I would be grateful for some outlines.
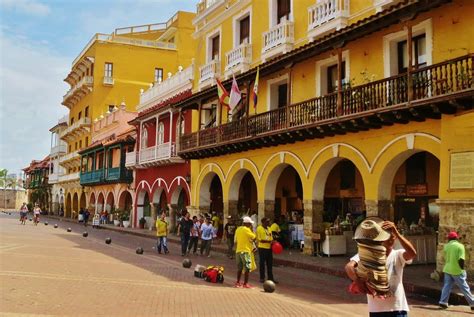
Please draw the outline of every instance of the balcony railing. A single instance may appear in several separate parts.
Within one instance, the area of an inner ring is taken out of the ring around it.
[[[347,26],[349,15],[350,15],[349,0],[317,0],[316,4],[308,8],[308,37],[314,39],[331,31],[338,30],[346,26]]]
[[[132,173],[124,168],[118,167],[112,167],[104,169],[104,168],[92,171],[85,172],[81,172],[80,177],[80,184],[83,185],[94,184],[98,184],[110,182],[130,182],[132,177]]]
[[[220,2],[221,3],[224,1],[222,0],[201,0],[197,5],[197,13],[198,15],[201,14],[209,8],[213,6],[215,4]]]
[[[87,117],[81,117],[83,118],[79,119],[59,134],[60,138],[66,141],[71,137],[74,138],[76,134],[79,135],[84,132],[89,132],[91,124],[91,119]]]
[[[113,77],[105,76],[103,78],[103,85],[109,86],[113,86],[114,84],[114,79]]]
[[[61,153],[65,153],[67,152],[67,148],[65,144],[60,144],[51,148],[50,155],[50,156],[54,156],[59,154]]]
[[[374,7],[375,7],[377,12],[379,12],[392,6],[398,3],[399,2],[401,2],[401,0],[374,0]]]
[[[245,72],[249,67],[252,61],[252,45],[247,43],[243,43],[236,48],[226,53],[226,65],[225,72],[227,78],[235,70],[242,72]]]
[[[199,83],[201,84],[207,81],[213,81],[215,77],[220,75],[220,61],[219,59],[215,59],[201,67],[200,68],[200,76]]]
[[[90,91],[92,90],[93,82],[93,77],[91,76],[85,76],[73,87],[71,87],[69,91],[63,96],[63,103],[64,103],[71,97],[75,95],[82,95],[75,99],[79,100],[81,96],[86,94]]]
[[[66,154],[59,159],[60,164],[62,164],[62,163],[76,159],[78,160],[80,159],[80,155],[79,155],[78,151],[74,151]]]
[[[273,27],[268,31],[263,33],[263,39],[262,58],[264,60],[282,53],[285,53],[289,51],[293,48],[294,40],[294,26],[293,22],[289,21],[284,21],[279,24]]]
[[[176,150],[176,146],[175,142],[171,142],[171,148],[169,142],[167,142],[162,144],[154,146],[149,147],[136,152],[130,152],[126,154],[126,167],[132,167],[138,165],[160,165],[172,163],[178,163],[182,160],[177,156]]]
[[[346,88],[340,92],[336,92],[245,118],[182,136],[180,142],[180,156],[187,158],[193,157],[184,155],[191,151],[233,142],[243,141],[260,136],[265,136],[282,131],[291,131],[367,116],[377,113],[390,112],[401,109],[406,109],[407,105],[412,107],[430,105],[447,99],[474,95],[474,53],[465,56],[415,70],[410,75],[404,74],[394,76],[362,85]],[[338,107],[338,98],[342,101]]]
[[[48,180],[49,184],[53,184],[58,182],[61,175],[58,173],[53,173],[49,174]]]
[[[126,153],[126,157],[125,164],[126,167],[131,167],[136,165],[138,160],[137,152],[133,151],[134,152],[130,152]]]
[[[110,34],[96,33],[91,39],[88,43],[74,60],[72,64],[74,66],[84,55],[96,41],[104,42],[117,43],[140,46],[157,48],[164,49],[176,50],[176,44],[172,43],[154,40],[150,40],[140,39],[130,37],[120,36],[114,34]]]
[[[80,173],[78,172],[74,172],[76,173],[73,173],[62,175],[59,176],[59,182],[69,182],[79,180],[80,176]]]
[[[155,104],[154,100],[157,103],[162,100],[165,100],[173,96],[178,93],[183,89],[187,88],[194,78],[194,66],[192,65],[185,69],[176,73],[176,74],[172,76],[160,83],[155,83],[155,85],[143,93],[140,97],[140,103],[137,107],[138,112],[145,110],[147,106],[151,103]]]

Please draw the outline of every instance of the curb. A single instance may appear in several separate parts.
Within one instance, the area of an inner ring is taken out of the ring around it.
[[[345,278],[347,277],[345,271],[341,269],[330,268],[322,266],[288,260],[274,258],[274,264],[312,272],[325,274]],[[422,286],[411,283],[407,281],[403,281],[403,283],[406,293],[409,293],[429,298],[438,301],[441,295],[441,289]],[[112,231],[123,234],[127,234],[152,239],[156,238],[152,235],[140,232],[123,230],[118,227],[98,226],[98,228]],[[458,293],[452,292],[449,301],[450,305],[466,305],[467,302],[462,293]],[[63,221],[78,223],[75,219],[64,218],[48,215],[47,217]],[[213,251],[222,254],[226,254],[226,249],[219,246],[213,247]],[[168,238],[168,242],[179,245],[180,241],[177,239]]]

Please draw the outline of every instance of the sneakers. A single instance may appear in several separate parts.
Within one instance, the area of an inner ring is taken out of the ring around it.
[[[239,282],[235,282],[234,287],[237,288],[242,288],[242,284]]]
[[[249,285],[251,284],[245,283],[242,285],[242,288],[251,289],[253,289],[253,286]]]
[[[448,305],[443,303],[439,303],[439,307],[442,309],[447,309],[448,307]]]

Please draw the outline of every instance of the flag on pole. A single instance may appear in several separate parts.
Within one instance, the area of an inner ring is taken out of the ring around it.
[[[222,84],[219,79],[215,78],[218,92],[219,101],[222,106],[224,106],[229,109],[229,94],[226,90]]]
[[[232,86],[231,89],[229,102],[229,106],[231,110],[232,112],[234,109],[239,103],[241,99],[241,93],[238,86],[237,82],[234,75],[233,76]]]
[[[257,105],[258,94],[258,90],[259,74],[259,68],[257,68],[256,78],[254,84],[254,86],[252,92],[252,98],[254,106],[255,109]]]

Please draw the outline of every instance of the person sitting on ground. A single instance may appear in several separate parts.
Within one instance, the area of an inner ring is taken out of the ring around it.
[[[253,222],[251,218],[246,215],[243,219],[243,226],[236,229],[235,235],[236,249],[237,271],[237,280],[235,283],[235,287],[240,288],[252,288],[252,286],[248,283],[250,270],[252,269],[252,253],[254,249],[254,240],[256,239],[256,235],[252,231],[252,226]],[[245,283],[241,284],[241,280],[242,272],[244,272],[244,282]]]

